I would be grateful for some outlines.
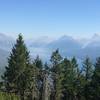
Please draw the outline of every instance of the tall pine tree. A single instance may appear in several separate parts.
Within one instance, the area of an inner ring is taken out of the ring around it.
[[[92,90],[91,88],[92,92],[92,99],[90,100],[100,100],[100,57],[98,57],[95,64],[95,68],[94,73],[92,79],[92,83],[91,81],[92,85]]]
[[[19,93],[21,97],[21,100],[25,100],[24,99],[25,90],[28,88],[29,84],[30,75],[28,74],[31,74],[27,71],[30,71],[30,60],[29,53],[24,42],[23,38],[21,34],[19,34],[18,39],[17,38],[16,43],[12,49],[12,50],[8,59],[8,66],[6,66],[6,70],[3,76],[4,81],[6,85],[4,86],[6,86],[6,90],[9,92],[12,92]]]
[[[78,94],[77,85],[77,79],[78,75],[77,74],[78,66],[77,61],[75,57],[74,57],[70,60],[69,60],[65,58],[63,62],[64,70],[63,75],[64,73],[64,79],[63,83],[64,89],[65,90],[64,93],[65,98],[71,100],[76,100],[77,98],[77,92]]]
[[[38,70],[37,81],[37,87],[39,92],[37,93],[39,93],[38,98],[39,96],[39,100],[42,100],[43,90],[43,75],[44,77],[43,68],[43,63],[39,56],[38,55],[34,61],[34,64]]]
[[[83,88],[84,86],[83,94],[85,99],[88,100],[90,96],[90,91],[91,93],[90,88],[90,84],[92,79],[93,71],[93,66],[91,62],[89,57],[86,57],[86,58],[83,63],[83,68],[84,80],[84,84]]]
[[[58,86],[59,82],[58,84],[59,73],[60,69],[59,71],[59,66],[61,62],[62,58],[60,54],[59,55],[59,50],[58,49],[52,53],[51,58],[50,60],[52,64],[52,69],[51,67],[52,76],[51,74],[53,82],[54,90],[52,94],[53,94],[52,97],[53,95],[53,100],[58,100]]]

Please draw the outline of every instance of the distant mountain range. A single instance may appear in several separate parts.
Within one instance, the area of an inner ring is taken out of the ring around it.
[[[49,60],[50,58],[50,56],[52,52],[53,51],[58,48],[59,48],[61,54],[65,57],[70,57],[75,56],[79,59],[82,59],[87,56],[92,57],[90,58],[94,59],[99,56],[100,56],[100,36],[98,34],[94,34],[93,37],[92,37],[88,39],[74,39],[74,38],[70,36],[66,36],[66,35],[61,37],[57,39],[52,39],[48,37],[40,37],[36,39],[26,40],[25,39],[25,43],[26,43],[29,50],[31,54],[32,59],[33,58],[37,55],[41,55],[39,56],[45,60]],[[7,64],[7,58],[12,47],[15,42],[15,40],[9,36],[8,36],[4,34],[0,33],[0,65],[3,66],[6,64]]]
[[[100,36],[98,34],[94,34],[93,37],[85,39],[74,39],[73,37],[69,36],[63,36],[57,39],[53,39],[48,37],[40,37],[36,39],[25,40],[25,42],[30,52],[31,57],[33,58],[38,55],[45,61],[50,59],[51,54],[54,50],[58,48],[60,51],[61,55],[65,57],[70,57],[68,58],[75,56],[78,60],[79,64],[83,59],[83,58],[87,56],[91,57],[92,60],[95,60],[95,58],[100,56]],[[14,45],[15,41],[14,39],[9,36],[8,36],[4,34],[0,33],[0,69],[1,75],[4,71],[4,66],[8,65],[7,64],[7,57],[8,57],[12,47]]]
[[[100,36],[98,34],[94,34],[91,38],[81,39],[76,39],[70,36],[63,36],[57,39],[53,40],[49,42],[48,40],[50,39],[48,38],[45,39],[45,38],[35,41],[33,39],[33,43],[31,40],[31,43],[28,45],[29,49],[30,50],[32,55],[34,55],[38,54],[43,58],[49,59],[47,58],[49,57],[50,59],[50,56],[52,52],[53,51],[58,48],[59,48],[61,54],[66,57],[70,57],[75,56],[79,59],[82,59],[87,56],[91,57],[92,61],[93,60],[97,57],[100,56]],[[45,40],[47,41],[44,41]]]

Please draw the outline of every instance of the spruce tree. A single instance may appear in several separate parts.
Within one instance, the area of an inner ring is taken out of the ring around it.
[[[6,89],[8,92],[12,92],[19,93],[21,97],[21,100],[24,100],[24,93],[27,88],[28,88],[29,84],[29,80],[31,78],[29,78],[30,76],[28,71],[30,70],[30,60],[29,53],[24,42],[23,38],[21,34],[19,34],[18,39],[17,39],[15,44],[12,49],[12,50],[8,59],[8,66],[6,66],[6,70],[3,76],[3,79],[5,83]]]
[[[59,71],[59,65],[61,62],[62,58],[60,54],[59,55],[59,50],[58,49],[52,53],[51,58],[50,60],[52,64],[52,68],[51,69],[52,74],[51,77],[52,75],[53,85],[54,89],[52,95],[53,93],[52,97],[53,95],[53,100],[58,100],[57,96],[58,97],[57,95],[59,94],[56,92],[59,90],[57,90],[59,82],[58,81],[59,77],[59,73],[60,69]]]
[[[65,59],[60,63],[60,68],[59,77],[58,82],[59,80],[58,84],[59,82],[58,86],[59,84],[58,93],[61,93],[59,94],[60,98],[60,99],[64,100],[68,100],[67,99],[69,100],[69,89],[68,90],[69,85],[70,73],[70,62],[67,58],[63,58]]]
[[[43,75],[44,77],[43,68],[43,63],[39,56],[38,55],[34,61],[34,64],[38,70],[37,81],[37,85],[39,96],[38,95],[39,99],[40,100],[42,100],[43,90]]]
[[[90,84],[92,79],[93,71],[93,66],[91,62],[89,57],[86,57],[86,58],[83,63],[83,67],[84,81],[84,87],[83,85],[84,89],[83,91],[84,97],[85,99],[88,100],[90,95],[90,91],[91,93],[90,88]]]
[[[71,79],[71,88],[70,88],[72,92],[72,95],[73,99],[77,100],[78,99],[77,94],[78,96],[78,91],[77,87],[78,83],[77,85],[78,72],[79,70],[76,58],[74,56],[71,60],[71,68],[70,73],[71,71],[70,75]]]
[[[94,73],[92,79],[92,90],[91,88],[92,92],[92,100],[100,100],[100,57],[98,57],[95,64],[95,68]]]
[[[32,63],[31,68],[32,66],[30,73],[30,81],[29,79],[30,85],[28,89],[28,93],[29,95],[28,94],[29,98],[27,99],[32,100],[39,100],[39,94],[38,81],[37,83],[38,80],[39,70],[34,63],[33,65]],[[29,73],[29,72],[28,71],[28,73]]]
[[[64,83],[66,87],[65,87],[67,92],[68,93],[66,93],[69,99],[69,100],[72,99],[76,100],[77,98],[77,92],[78,94],[77,86],[77,75],[78,77],[77,73],[78,67],[77,61],[75,57],[74,57],[70,60],[65,59],[64,63],[66,64],[65,69],[65,83]]]

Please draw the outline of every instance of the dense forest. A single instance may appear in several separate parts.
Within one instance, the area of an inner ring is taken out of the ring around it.
[[[2,81],[0,83],[0,100],[100,100],[100,57],[97,58],[95,62],[96,63],[92,63],[90,58],[88,57],[84,58],[84,60],[81,67],[80,65],[79,65],[76,58],[74,57],[73,57],[70,59],[62,57],[59,52],[59,49],[56,50],[52,52],[50,60],[44,63],[40,57],[38,56],[33,60],[31,59],[30,54],[24,42],[23,37],[20,33],[16,41],[15,45],[14,45],[10,54],[8,58],[8,64],[9,65],[5,66],[5,71],[3,75],[0,77],[2,77]]]

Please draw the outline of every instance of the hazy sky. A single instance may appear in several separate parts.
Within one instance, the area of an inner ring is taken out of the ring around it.
[[[3,33],[14,36],[19,33],[24,33],[24,34],[26,37],[47,35],[48,36],[58,36],[65,35],[82,36],[92,35],[94,33],[100,33],[100,0],[0,0],[0,32]]]

